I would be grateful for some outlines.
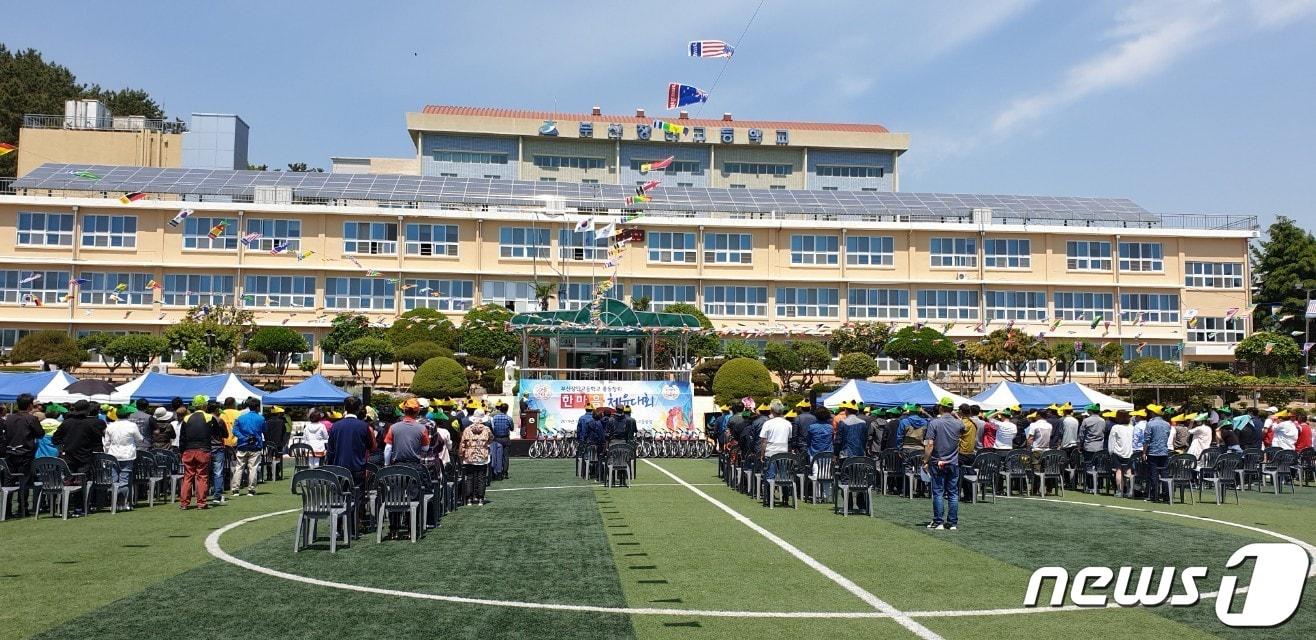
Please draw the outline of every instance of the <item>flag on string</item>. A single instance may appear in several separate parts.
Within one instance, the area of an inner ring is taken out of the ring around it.
[[[1147,346],[1148,343],[1146,341],[1142,341],[1137,344],[1135,351],[1136,354],[1141,355]]]
[[[673,163],[674,159],[674,154],[662,160],[646,163],[641,163],[640,168],[640,173],[647,173],[648,171],[665,169]]]
[[[169,222],[170,226],[177,226],[185,219],[193,214],[195,210],[189,209],[181,209]]]
[[[146,198],[146,194],[142,192],[132,192],[123,194],[118,200],[123,204],[129,204]]]
[[[212,239],[216,239],[225,234],[226,231],[231,222],[230,220],[220,220],[216,225],[212,227],[208,233],[208,237]]]
[[[628,196],[625,201],[627,206],[633,206],[633,205],[651,201],[651,197],[646,195]]]
[[[128,288],[128,284],[122,282],[117,284],[114,288],[114,292],[119,293],[126,291]]]
[[[1306,342],[1303,346],[1303,351],[1304,357],[1316,344],[1316,343]]]
[[[364,268],[361,263],[357,259],[351,256],[345,255],[342,257],[347,260],[352,264],[359,269],[363,269]]]
[[[1276,344],[1275,342],[1266,342],[1264,346],[1264,354],[1269,355],[1271,354]]]
[[[1286,322],[1296,317],[1294,314],[1285,314],[1278,319],[1279,322]]]
[[[29,283],[34,282],[42,278],[42,274],[34,272],[29,275],[18,282],[20,285]]]
[[[636,195],[642,196],[646,195],[648,191],[652,190],[660,185],[660,181],[655,180],[651,180],[636,186]]]
[[[298,261],[302,261],[316,253],[312,250],[303,250],[296,253],[296,257]]]
[[[1053,332],[1057,330],[1062,321],[1063,320],[1057,316],[1050,324],[1050,331]]]
[[[71,278],[68,282],[69,286],[77,288],[89,284],[90,281],[88,279],[78,278]]]
[[[271,247],[270,254],[274,255],[278,255],[284,253],[289,249],[290,245],[288,241],[285,241],[281,243],[277,242]]]
[[[371,269],[366,271],[366,277],[378,278],[383,274],[377,270]]]
[[[1270,304],[1269,315],[1272,317],[1277,316],[1282,308],[1282,305],[1278,304]]]
[[[17,146],[7,143],[0,143],[0,157],[17,150]]]
[[[653,123],[653,129],[668,134],[672,134],[678,136],[686,135],[689,131],[688,127],[660,120],[655,120]]]
[[[150,279],[146,285],[148,289],[155,290],[163,290],[163,285],[154,279]]]
[[[690,57],[705,58],[731,58],[734,54],[734,48],[726,42],[721,40],[697,40],[689,42],[688,51]]]
[[[77,171],[70,171],[69,174],[80,178],[96,181],[101,180],[100,176],[90,171],[84,170]]]
[[[602,227],[598,228],[595,233],[596,238],[611,238],[617,234],[616,221],[610,221]]]
[[[249,247],[257,240],[262,237],[262,234],[258,232],[250,232],[244,235],[243,235],[240,241],[244,246]]]
[[[707,93],[693,86],[676,83],[669,83],[668,88],[667,108],[672,109],[697,103],[705,103],[709,97]]]
[[[1098,327],[1101,323],[1104,318],[1104,315],[1099,313],[1094,314],[1090,324],[1090,329],[1094,329]]]
[[[1083,352],[1085,345],[1083,341],[1076,341],[1074,344],[1074,349],[1077,354]]]
[[[40,297],[30,294],[25,295],[25,299],[34,306],[39,307],[43,306],[43,302]]]
[[[1231,320],[1239,313],[1240,309],[1239,307],[1231,307],[1226,310],[1225,319],[1227,321]]]
[[[579,221],[578,221],[574,229],[576,233],[582,233],[594,230],[594,220],[593,216],[589,216]]]

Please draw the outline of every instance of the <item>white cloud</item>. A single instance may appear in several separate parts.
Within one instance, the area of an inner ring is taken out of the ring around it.
[[[929,58],[954,50],[1002,27],[1036,4],[1036,0],[998,0],[969,3],[956,3],[949,5],[925,5],[934,11],[931,28],[926,31],[928,36],[921,48]]]
[[[1252,0],[1249,4],[1254,18],[1261,26],[1269,28],[1279,28],[1316,13],[1316,0]]]
[[[992,120],[992,133],[1005,134],[1030,121],[1038,119],[1057,109],[1094,93],[1116,87],[1133,85],[1162,72],[1190,52],[1208,41],[1214,28],[1221,23],[1225,13],[1217,3],[1206,4],[1198,2],[1166,5],[1142,5],[1132,7],[1120,13],[1117,26],[1109,33],[1115,42],[1102,52],[1070,68],[1058,86],[1015,100]]]

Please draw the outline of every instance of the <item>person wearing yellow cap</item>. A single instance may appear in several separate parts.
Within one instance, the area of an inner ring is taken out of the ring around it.
[[[1143,445],[1143,454],[1147,464],[1147,479],[1148,495],[1145,500],[1152,502],[1168,502],[1172,497],[1165,493],[1161,480],[1167,469],[1174,438],[1174,429],[1164,417],[1164,407],[1157,404],[1147,404],[1146,409],[1150,416],[1146,423]]]
[[[1081,422],[1078,429],[1084,467],[1084,471],[1090,470],[1093,466],[1097,454],[1106,450],[1106,439],[1110,423],[1103,414],[1099,404],[1093,403],[1084,407],[1085,417]],[[1097,488],[1094,483],[1094,477],[1085,475],[1085,481],[1089,491],[1095,494]]]
[[[792,420],[791,451],[796,453],[808,451],[809,428],[819,422],[806,399],[796,404],[798,416]]]
[[[1200,420],[1194,420],[1189,429],[1190,442],[1187,448],[1187,453],[1199,458],[1204,450],[1211,446],[1212,434],[1212,429],[1205,419]]]
[[[959,459],[958,455],[961,437],[965,429],[963,422],[955,416],[953,402],[947,398],[939,402],[937,408],[938,415],[926,428],[922,458],[923,467],[930,477],[932,498],[933,516],[927,527],[934,530],[956,530],[958,522],[959,484]]]
[[[1032,421],[1025,431],[1025,447],[1035,452],[1040,452],[1049,449],[1053,431],[1053,427],[1047,418],[1050,413],[1050,409],[1033,413],[1028,416]]]
[[[1274,414],[1275,421],[1272,427],[1271,445],[1282,450],[1295,450],[1299,430],[1291,411],[1284,409]]]
[[[854,401],[840,405],[841,418],[837,426],[836,439],[836,444],[840,449],[840,455],[843,458],[864,456],[864,448],[868,438],[868,423],[859,415]]]
[[[1169,420],[1172,429],[1171,444],[1171,451],[1176,455],[1185,453],[1190,443],[1191,437],[1189,431],[1195,421],[1196,413],[1186,412],[1180,412],[1172,416]]]
[[[1107,450],[1113,459],[1112,468],[1116,489],[1116,496],[1132,498],[1135,482],[1131,471],[1132,467],[1132,457],[1135,453],[1134,440],[1134,432],[1130,412],[1121,410],[1112,412],[1107,446]]]

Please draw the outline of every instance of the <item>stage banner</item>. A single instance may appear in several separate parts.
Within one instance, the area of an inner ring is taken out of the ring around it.
[[[639,430],[674,431],[679,432],[691,427],[693,423],[693,397],[691,385],[687,382],[653,381],[574,381],[531,379],[521,378],[518,388],[527,395],[527,408],[540,411],[540,431],[546,428],[553,431],[573,431],[587,404],[595,407],[629,405]]]

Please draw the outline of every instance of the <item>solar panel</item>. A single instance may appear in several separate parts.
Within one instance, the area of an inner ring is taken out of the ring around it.
[[[388,201],[539,206],[546,197],[562,198],[570,206],[580,208],[621,208],[626,197],[634,194],[634,186],[520,181],[432,176],[272,172],[61,164],[47,163],[14,182],[14,188],[86,191],[140,191],[187,196],[252,196],[255,187],[289,187],[300,197]],[[769,214],[822,214],[854,217],[903,216],[966,218],[974,208],[989,208],[1000,221],[1029,219],[1155,223],[1160,219],[1128,199],[1110,198],[902,192],[786,190],[692,187],[659,187],[645,210],[696,211]],[[92,181],[72,174],[83,170],[101,177]]]

